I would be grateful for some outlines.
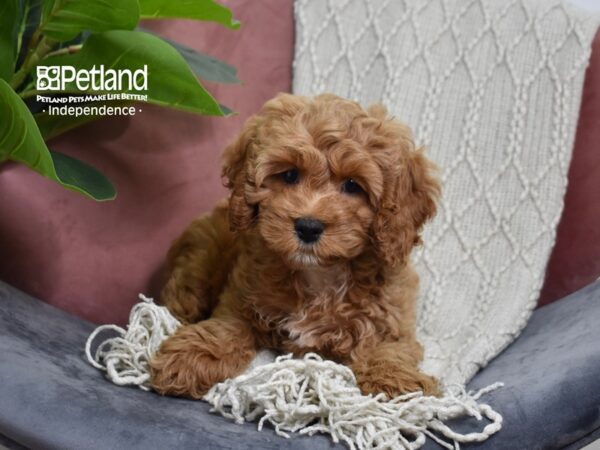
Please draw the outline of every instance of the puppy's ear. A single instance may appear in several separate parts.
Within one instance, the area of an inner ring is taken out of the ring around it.
[[[249,178],[250,164],[249,157],[250,149],[256,137],[256,133],[258,122],[258,117],[252,117],[246,121],[240,134],[235,141],[226,148],[223,155],[223,161],[222,174],[225,184],[231,191],[229,202],[229,222],[230,230],[234,232],[239,232],[248,229],[254,217],[254,207],[248,203],[246,197],[246,185],[252,181]]]
[[[388,265],[393,266],[406,263],[414,246],[421,243],[420,233],[424,224],[436,214],[436,202],[440,192],[440,186],[435,174],[435,166],[424,155],[422,149],[415,150],[410,140],[409,148],[401,150],[404,156],[396,168],[389,168],[384,177],[384,192],[378,212],[373,225],[373,232],[378,253],[382,260]]]

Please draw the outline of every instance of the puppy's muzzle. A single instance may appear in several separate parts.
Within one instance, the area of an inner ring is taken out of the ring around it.
[[[295,230],[298,237],[302,242],[307,244],[311,244],[318,241],[324,230],[324,225],[321,221],[311,218],[306,217],[304,218],[299,218],[294,221]]]

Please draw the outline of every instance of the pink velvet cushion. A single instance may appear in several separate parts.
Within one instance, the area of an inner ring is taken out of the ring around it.
[[[122,117],[101,120],[74,131],[52,142],[51,147],[89,162],[101,169],[114,181],[118,190],[118,199],[112,202],[98,203],[66,190],[20,166],[11,164],[0,167],[0,278],[54,305],[96,322],[126,322],[128,313],[139,292],[155,294],[160,283],[161,264],[170,243],[195,216],[210,209],[217,199],[226,194],[221,182],[219,158],[223,148],[238,132],[244,120],[278,92],[290,90],[293,38],[292,0],[232,0],[226,2],[243,25],[237,32],[215,24],[186,21],[154,22],[146,25],[166,37],[214,56],[236,67],[242,85],[210,85],[209,89],[220,102],[239,113],[231,118],[208,118],[142,104],[143,112],[128,120]]]
[[[565,199],[564,211],[558,228],[556,242],[546,272],[546,279],[538,305],[550,303],[589,284],[600,276],[600,31],[593,41],[591,61],[586,74],[579,121],[569,174],[569,183]]]

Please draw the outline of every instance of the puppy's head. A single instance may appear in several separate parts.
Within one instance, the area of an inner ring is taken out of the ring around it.
[[[419,234],[424,223],[435,214],[439,185],[432,173],[432,164],[414,146],[409,128],[388,117],[384,107],[377,105],[364,110],[358,104],[330,94],[309,98],[283,94],[266,103],[259,113],[248,120],[236,141],[225,150],[223,174],[230,190],[230,226],[235,233],[254,228],[272,251],[279,253],[291,267],[327,265],[354,258],[372,247],[386,265],[394,265],[405,262],[413,246],[420,242]]]

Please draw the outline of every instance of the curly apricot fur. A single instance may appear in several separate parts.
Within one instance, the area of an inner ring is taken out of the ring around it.
[[[162,302],[186,324],[173,336],[165,341],[151,362],[152,386],[160,393],[200,398],[213,384],[241,373],[261,347],[300,355],[312,351],[352,367],[364,393],[384,392],[390,396],[417,390],[437,394],[437,381],[418,370],[423,352],[415,337],[415,303],[419,280],[410,263],[410,252],[420,241],[420,233],[425,222],[435,214],[439,186],[431,164],[420,149],[415,148],[409,128],[390,118],[380,104],[365,110],[355,103],[330,94],[309,98],[283,94],[266,103],[260,112],[248,120],[237,140],[225,150],[223,175],[231,192],[229,200],[218,205],[212,213],[193,222],[172,247],[168,256],[168,279],[161,296]],[[300,241],[294,231],[294,220],[308,216],[322,222],[325,228],[318,242],[309,245]],[[298,182],[286,185],[280,174],[294,168],[299,173]],[[341,186],[350,178],[361,186],[362,191],[347,193]]]

